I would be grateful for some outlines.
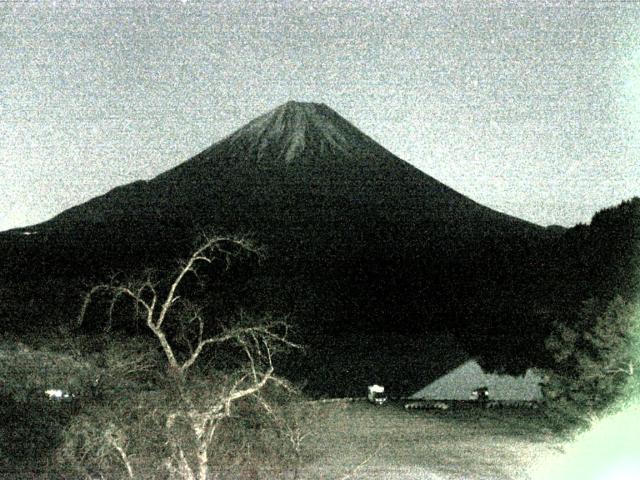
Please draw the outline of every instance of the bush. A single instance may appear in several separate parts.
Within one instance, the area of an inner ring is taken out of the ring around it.
[[[543,392],[553,408],[569,421],[578,422],[592,414],[596,414],[604,410],[622,397],[637,376],[637,324],[636,317],[638,310],[636,305],[617,296],[610,302],[604,304],[594,299],[584,302],[583,307],[573,324],[556,324],[546,342],[546,347],[552,358],[553,366],[545,372],[546,381],[543,387]]]

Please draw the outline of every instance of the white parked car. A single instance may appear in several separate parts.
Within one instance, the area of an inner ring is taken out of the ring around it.
[[[367,398],[369,402],[375,405],[381,405],[385,403],[387,399],[384,388],[385,387],[376,384],[368,386],[368,393]]]

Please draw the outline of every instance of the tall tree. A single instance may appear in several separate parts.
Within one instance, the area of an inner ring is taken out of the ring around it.
[[[582,411],[597,411],[607,406],[622,395],[630,380],[637,377],[639,366],[634,347],[636,342],[638,305],[617,296],[610,302],[604,304],[595,299],[585,301],[575,323],[557,323],[546,341],[546,347],[553,360],[552,368],[547,371],[547,381],[544,387],[545,395],[557,405],[577,408]]]
[[[189,293],[185,285],[188,277],[198,277],[201,268],[220,260],[227,266],[233,257],[245,252],[260,253],[253,244],[243,239],[224,237],[211,237],[205,239],[168,279],[147,272],[139,278],[96,285],[87,293],[79,318],[80,324],[86,321],[88,308],[93,298],[100,293],[106,293],[111,298],[109,311],[112,316],[119,300],[128,299],[135,306],[134,315],[141,318],[159,347],[167,374],[155,389],[123,392],[125,399],[112,398],[111,404],[99,403],[90,414],[80,418],[69,432],[66,453],[77,456],[78,447],[86,457],[89,453],[96,461],[97,467],[104,467],[117,458],[130,479],[149,476],[149,458],[160,452],[159,465],[171,478],[185,480],[205,480],[209,478],[216,436],[223,422],[231,417],[238,404],[249,399],[269,410],[263,393],[270,384],[288,388],[288,383],[274,373],[273,356],[281,347],[298,347],[288,337],[289,325],[284,321],[266,317],[259,318],[243,315],[233,326],[205,318],[204,310],[186,299]],[[244,359],[236,369],[230,372],[225,358],[204,352],[224,348],[227,354],[238,354]],[[153,431],[153,440],[145,441],[144,429]]]

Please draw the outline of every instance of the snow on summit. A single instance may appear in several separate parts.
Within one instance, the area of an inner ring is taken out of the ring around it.
[[[355,128],[324,104],[312,103],[305,103],[290,101],[257,118],[222,141],[237,146],[241,144],[260,160],[273,157],[274,153],[278,159],[288,163],[293,161],[306,150],[312,150],[317,154],[340,153],[346,153],[353,150],[354,146],[353,137]],[[358,137],[365,136],[358,132]],[[279,151],[273,152],[275,146]]]

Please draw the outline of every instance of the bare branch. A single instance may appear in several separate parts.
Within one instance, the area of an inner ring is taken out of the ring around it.
[[[623,368],[624,367],[611,368],[605,369],[605,372],[610,373],[624,373],[630,376],[634,376],[634,366],[633,361],[629,361],[627,365]]]
[[[109,291],[110,286],[105,284],[101,284],[91,288],[90,291],[85,294],[79,315],[77,321],[77,327],[80,327],[82,324],[88,308],[92,300],[94,295],[101,291]]]
[[[360,463],[349,472],[339,480],[347,480],[354,477],[358,471],[364,467],[383,447],[384,443],[381,441],[374,452],[373,452]]]
[[[182,265],[170,287],[169,291],[160,311],[156,324],[159,328],[164,321],[167,313],[176,295],[176,291],[187,273],[191,272],[196,273],[197,263],[212,263],[216,253],[224,252],[226,261],[232,254],[224,250],[219,246],[223,242],[231,242],[243,250],[252,252],[258,250],[248,241],[243,239],[215,236],[217,237],[207,238],[203,245],[202,245],[194,251],[184,265]]]
[[[300,346],[287,339],[285,335],[279,334],[273,330],[284,327],[286,332],[287,327],[286,323],[279,321],[275,321],[268,324],[248,327],[239,327],[228,330],[217,336],[208,338],[199,342],[196,348],[189,358],[181,365],[180,370],[184,372],[194,364],[206,346],[212,344],[218,344],[230,341],[236,341],[240,343],[245,336],[254,336],[264,337],[281,344],[294,348],[300,348]]]
[[[245,341],[241,339],[239,341],[249,361],[251,371],[254,382],[258,382],[258,377],[255,362],[253,356],[249,347]]]
[[[127,471],[128,477],[133,480],[135,478],[132,466],[128,456],[125,450],[125,446],[123,445],[123,441],[121,437],[120,432],[115,431],[115,426],[111,424],[107,430],[106,429],[105,436],[108,444],[112,446],[116,450],[120,457]]]

